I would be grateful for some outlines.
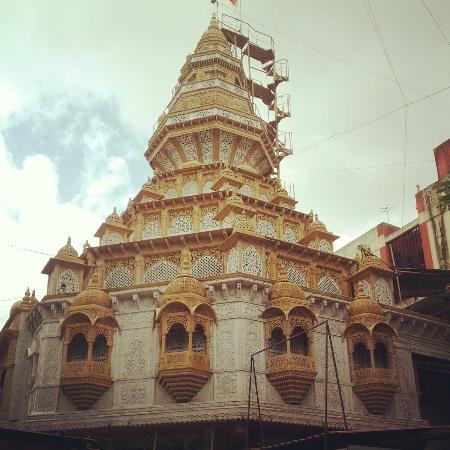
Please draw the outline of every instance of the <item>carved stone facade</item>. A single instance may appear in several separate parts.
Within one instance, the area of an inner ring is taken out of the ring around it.
[[[295,210],[295,202],[274,175],[279,156],[269,125],[255,114],[246,89],[246,77],[240,60],[234,57],[215,19],[183,66],[174,97],[155,128],[145,155],[155,172],[121,215],[115,209],[96,232],[101,245],[85,247],[80,256],[69,242],[48,263],[43,272],[49,275],[48,294],[39,302],[28,293],[11,311],[11,317],[0,334],[0,415],[8,424],[31,430],[107,433],[111,428],[127,431],[163,426],[170,430],[187,423],[200,427],[226,422],[233,437],[247,416],[250,357],[268,346],[267,350],[254,356],[262,421],[314,428],[323,425],[325,383],[325,320],[329,324],[349,424],[353,428],[424,424],[420,414],[412,353],[449,360],[450,324],[440,319],[400,310],[387,301],[392,291],[393,272],[369,255],[357,261],[333,254],[334,236],[316,216]],[[342,428],[341,408],[330,351],[328,397],[329,427]],[[252,385],[250,419],[257,420],[256,391]]]

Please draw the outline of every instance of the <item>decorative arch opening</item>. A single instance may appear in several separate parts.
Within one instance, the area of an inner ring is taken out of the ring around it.
[[[212,187],[212,185],[215,183],[211,180],[207,180],[203,185],[203,193],[208,193],[213,192]]]
[[[270,352],[270,356],[276,356],[286,354],[287,350],[287,345],[286,338],[281,328],[277,327],[272,330],[271,335],[269,339]]]
[[[72,270],[66,270],[58,276],[57,283],[57,287],[56,289],[57,293],[70,293],[79,292],[79,281],[78,279]]]
[[[175,352],[180,352],[187,351],[189,338],[186,330],[182,324],[179,323],[172,325],[167,334],[166,339],[166,353]]]
[[[205,333],[203,326],[198,324],[195,328],[192,338],[192,348],[193,352],[199,353],[206,354],[207,345],[207,341]]]
[[[291,353],[296,354],[307,356],[309,355],[309,346],[308,337],[305,331],[302,327],[297,326],[292,330],[291,335],[291,339],[290,343]]]
[[[72,339],[68,345],[67,354],[67,361],[69,362],[86,360],[88,355],[88,343],[84,334],[78,332]]]
[[[253,196],[253,191],[252,187],[247,184],[244,184],[240,189],[240,193],[242,194],[250,197]]]
[[[365,343],[359,341],[354,347],[353,352],[353,356],[354,368],[358,370],[359,369],[371,368],[370,353]]]
[[[388,369],[390,368],[389,359],[389,354],[387,349],[384,343],[380,342],[377,342],[375,346],[374,355],[375,367],[384,369]]]
[[[93,344],[92,353],[93,351],[92,355],[93,361],[105,363],[107,361],[108,357],[108,352],[107,341],[104,335],[102,334],[98,334],[100,335],[97,335]]]

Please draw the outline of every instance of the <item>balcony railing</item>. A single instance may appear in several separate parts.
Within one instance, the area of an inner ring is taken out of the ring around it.
[[[190,368],[197,369],[203,371],[210,371],[210,364],[209,357],[206,355],[201,353],[190,351],[183,351],[181,352],[176,352],[162,353],[160,357],[160,370],[175,369],[183,369]]]
[[[294,370],[311,372],[315,372],[315,362],[313,357],[309,356],[294,354],[285,353],[287,354],[283,354],[274,356],[269,356],[267,359],[267,369],[269,373],[279,372],[283,371]]]
[[[62,379],[72,379],[88,377],[92,377],[101,378],[107,380],[111,380],[110,373],[110,368],[108,362],[103,362],[91,361],[85,360],[87,361],[77,361],[67,362],[63,363],[62,371],[61,376]]]

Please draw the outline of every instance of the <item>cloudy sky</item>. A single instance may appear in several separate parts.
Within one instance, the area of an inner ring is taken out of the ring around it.
[[[194,49],[215,7],[207,0],[174,1],[130,0],[82,0],[61,2],[54,0],[0,0],[0,246],[2,253],[2,294],[0,300],[0,323],[6,319],[13,300],[21,297],[27,286],[36,288],[38,299],[46,293],[46,276],[39,274],[49,255],[55,254],[70,234],[78,251],[86,239],[95,244],[94,232],[115,204],[121,210],[152,172],[143,156],[154,122],[167,104],[186,55]],[[446,0],[269,0],[242,0],[241,7],[234,8],[228,0],[220,0],[220,13],[243,15],[242,19],[274,37],[278,57],[289,59],[290,81],[281,88],[291,95],[292,118],[284,121],[283,128],[294,132],[294,154],[282,166],[283,177],[294,185],[300,211],[316,210],[330,230],[341,236],[339,246],[387,217],[380,209],[389,204],[391,222],[399,226],[415,218],[415,185],[427,186],[436,179],[432,149],[450,137],[450,2]]]

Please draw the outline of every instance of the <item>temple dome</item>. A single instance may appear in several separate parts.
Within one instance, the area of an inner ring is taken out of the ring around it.
[[[166,288],[165,295],[179,295],[192,294],[200,296],[205,297],[205,290],[201,282],[194,277],[193,276],[184,274],[177,277],[170,282]]]
[[[12,306],[10,310],[10,316],[11,316],[17,311],[30,311],[36,303],[38,303],[37,299],[35,297],[35,293],[34,289],[32,293],[30,296],[30,291],[28,287],[27,289],[24,296],[21,300],[16,301]]]
[[[66,258],[71,258],[69,259],[78,258],[78,254],[74,247],[71,244],[71,239],[72,238],[68,237],[67,243],[58,251],[56,257],[65,259]]]
[[[91,278],[90,283],[88,288],[82,291],[76,295],[71,306],[73,307],[93,305],[101,306],[107,308],[111,308],[112,302],[108,294],[99,287],[99,281],[98,276],[95,271]]]
[[[123,225],[123,222],[121,218],[117,213],[116,207],[114,207],[113,211],[106,219],[105,223],[110,224],[116,224]]]
[[[326,227],[324,223],[318,219],[318,215],[316,214],[314,219],[312,223],[310,224],[308,228],[308,232],[310,233],[313,231],[327,231]]]
[[[292,298],[300,300],[306,300],[304,292],[300,286],[294,283],[289,280],[285,273],[281,273],[278,278],[272,286],[272,288],[269,297],[270,300],[275,300],[281,298]]]
[[[363,284],[360,282],[358,285],[357,297],[353,300],[348,309],[348,316],[353,317],[358,316],[364,314],[371,314],[380,316],[384,315],[381,308],[377,301],[371,298],[367,295],[364,292]]]

